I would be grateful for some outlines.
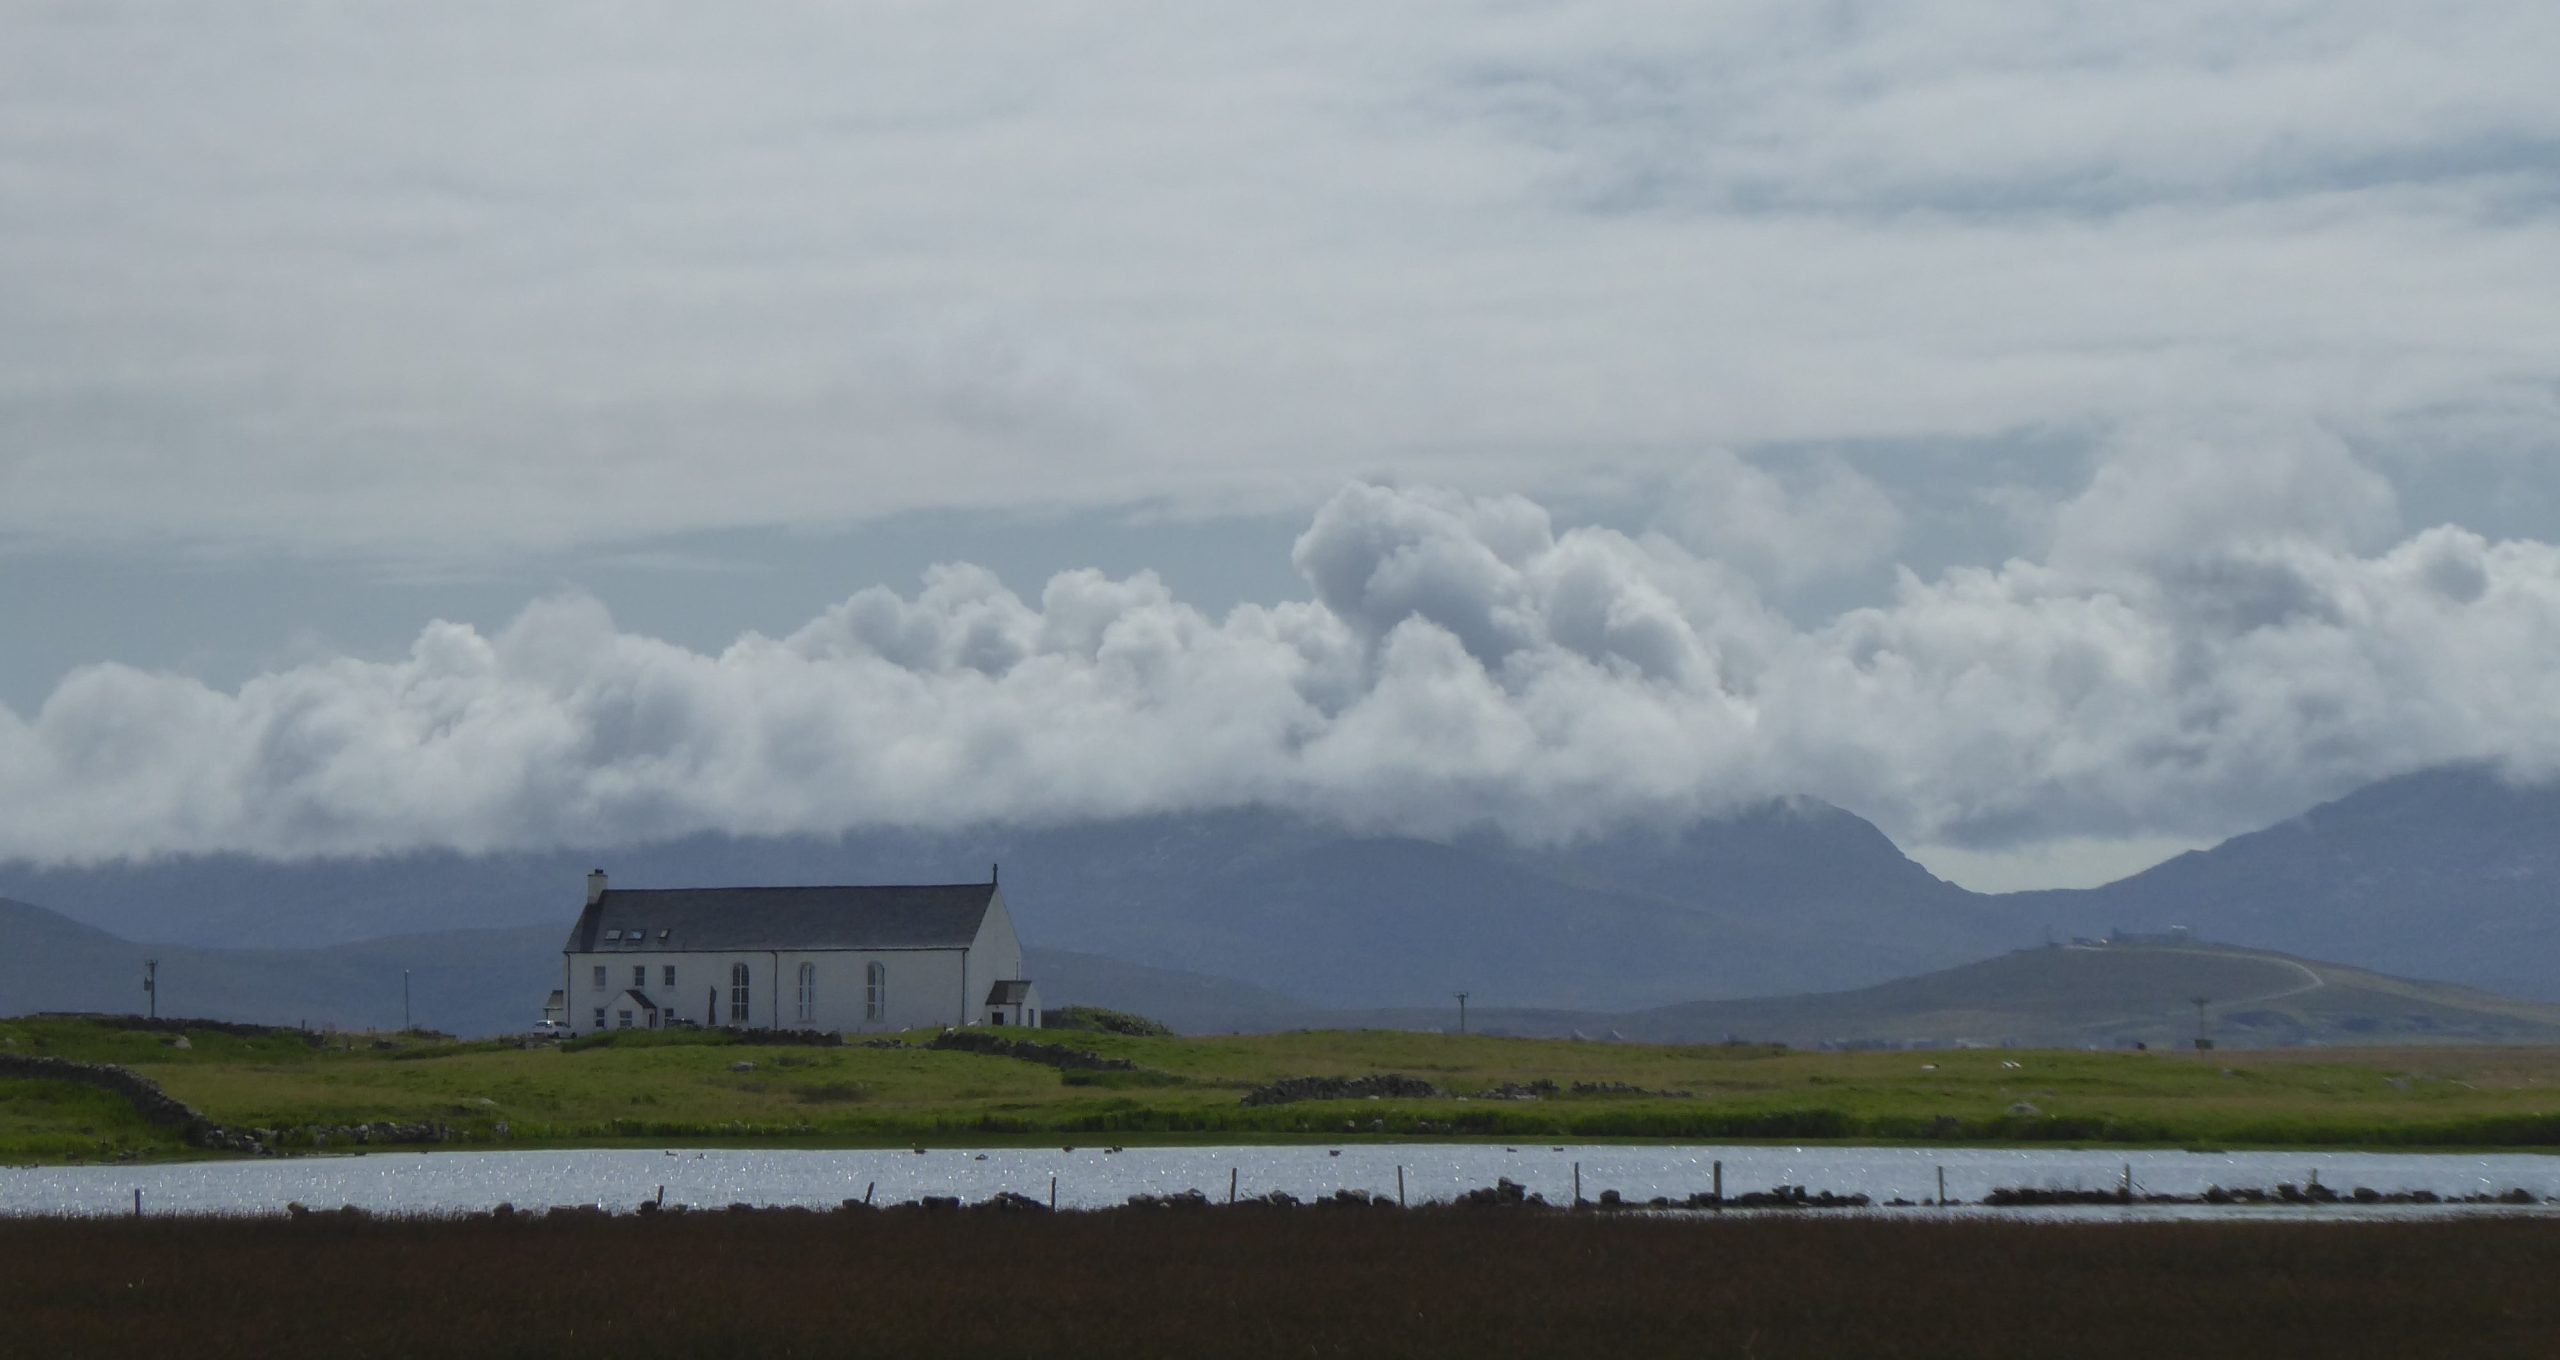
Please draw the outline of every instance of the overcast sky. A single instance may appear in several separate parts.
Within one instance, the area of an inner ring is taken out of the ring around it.
[[[288,854],[1101,815],[1258,801],[1427,833],[1491,822],[1539,838],[1807,793],[1866,814],[1939,871],[1985,886],[2088,881],[2285,816],[2372,778],[2455,758],[2550,774],[2560,749],[2560,8],[2546,3],[1771,3],[1282,5],[118,4],[0,7],[0,855],[79,858],[221,848]]]

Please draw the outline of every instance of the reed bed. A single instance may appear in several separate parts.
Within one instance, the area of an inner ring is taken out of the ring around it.
[[[562,1214],[439,1218],[0,1220],[0,1354],[12,1356],[964,1356],[1327,1356],[2037,1357],[2549,1356],[2560,1343],[2560,1224],[2527,1218],[2405,1223],[2056,1224],[1985,1221],[1725,1220],[1484,1210],[1166,1209],[1054,1214],[902,1209],[879,1212],[738,1211],[648,1215]]]

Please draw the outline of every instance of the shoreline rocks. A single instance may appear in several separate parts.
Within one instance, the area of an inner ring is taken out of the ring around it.
[[[2077,1188],[2001,1187],[1991,1190],[1981,1202],[1984,1206],[2001,1208],[2030,1207],[2148,1205],[2192,1206],[2279,1205],[2314,1206],[2342,1204],[2361,1205],[2535,1205],[2544,1201],[2520,1187],[2501,1192],[2449,1196],[2426,1190],[2383,1192],[2359,1186],[2343,1193],[2314,1181],[2305,1185],[2282,1183],[2272,1188],[2210,1186],[2197,1194],[2135,1193],[2122,1188],[2101,1190]]]

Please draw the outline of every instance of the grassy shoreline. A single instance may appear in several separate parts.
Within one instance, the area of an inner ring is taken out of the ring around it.
[[[927,1033],[840,1047],[756,1046],[720,1032],[633,1034],[567,1046],[459,1043],[418,1036],[307,1036],[297,1032],[139,1031],[92,1019],[0,1019],[0,1053],[119,1064],[228,1128],[263,1130],[281,1152],[382,1147],[361,1125],[431,1131],[435,1147],[860,1147],[1461,1141],[1631,1142],[2539,1151],[2560,1148],[2560,1049],[2438,1048],[2161,1053],[1984,1050],[1807,1054],[1769,1047],[1600,1044],[1371,1031],[1202,1038],[1042,1031],[1039,1041],[1128,1068],[1080,1071],[1013,1056],[932,1048]],[[182,1140],[55,1083],[0,1080],[0,1162],[190,1156]],[[1246,1096],[1288,1078],[1353,1081],[1387,1073],[1431,1094],[1250,1104]]]

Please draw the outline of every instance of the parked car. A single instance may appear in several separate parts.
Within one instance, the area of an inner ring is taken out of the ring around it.
[[[570,1028],[561,1022],[546,1020],[538,1023],[528,1031],[528,1037],[539,1039],[551,1039],[556,1040],[571,1037],[572,1032]]]

